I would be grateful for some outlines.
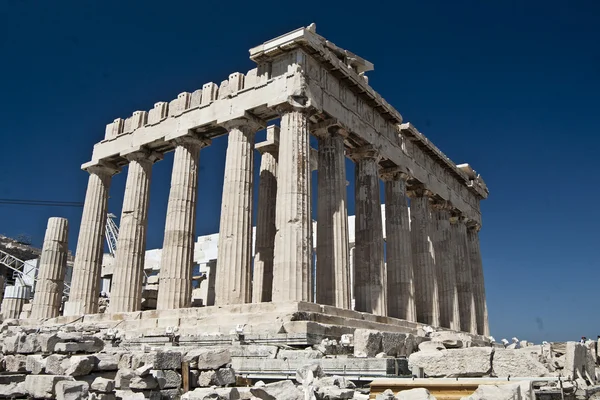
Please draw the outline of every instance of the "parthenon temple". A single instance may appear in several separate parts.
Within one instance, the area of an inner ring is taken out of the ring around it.
[[[209,82],[196,91],[182,93],[170,102],[157,102],[150,111],[135,111],[130,117],[116,119],[106,127],[105,138],[94,146],[91,160],[81,166],[89,177],[74,264],[69,298],[64,307],[64,316],[78,316],[98,313],[101,260],[111,177],[127,166],[127,175],[108,314],[141,311],[147,220],[153,164],[162,160],[165,152],[175,151],[163,244],[157,303],[158,312],[190,308],[197,198],[203,182],[197,178],[200,153],[210,151],[212,138],[228,136],[221,209],[214,307],[235,310],[247,303],[313,303],[333,309],[384,317],[380,322],[398,320],[489,336],[479,233],[481,224],[480,201],[489,195],[483,179],[467,164],[456,165],[368,84],[367,73],[373,70],[373,64],[317,35],[313,25],[290,32],[250,49],[250,59],[258,65],[245,74],[236,71],[220,84]],[[355,163],[355,228],[354,275],[351,280],[347,200],[346,156]],[[315,151],[319,193],[312,193],[311,153]],[[256,251],[252,259],[253,209],[256,205]],[[254,182],[255,149],[260,153],[260,179]],[[316,258],[313,254],[312,215],[316,216]],[[266,141],[255,143],[255,133],[267,129]],[[319,142],[316,151],[310,147],[311,134]],[[380,199],[380,180],[385,184],[384,198]],[[259,185],[257,201],[253,197],[253,185]],[[316,196],[316,214],[312,209],[312,196]],[[356,305],[352,311],[351,291]],[[381,204],[386,204],[383,220]]]

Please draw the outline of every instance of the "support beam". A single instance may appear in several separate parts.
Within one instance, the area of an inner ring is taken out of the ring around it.
[[[64,315],[69,316],[97,313],[100,285],[103,250],[103,244],[107,215],[108,195],[112,176],[120,170],[109,164],[103,163],[86,168],[89,174],[88,182],[78,239],[69,299],[65,304]]]
[[[387,315],[386,290],[386,274],[384,260],[384,248],[378,168],[379,155],[377,151],[370,147],[354,149],[349,155],[356,162],[355,177],[355,202],[356,206],[355,233],[356,246],[355,251],[355,278],[354,282],[355,290],[355,310],[383,316]]]
[[[48,220],[39,266],[38,279],[35,290],[30,318],[43,319],[58,317],[61,305],[68,254],[68,222],[66,218],[53,217]]]
[[[196,208],[199,162],[199,153],[202,148],[209,145],[211,141],[193,136],[185,136],[173,140],[176,144],[168,203],[161,263],[159,286],[157,302],[157,309],[161,310],[191,307],[191,298],[194,248],[195,242]]]
[[[292,301],[312,301],[312,238],[310,154],[308,120],[308,109],[301,107],[293,107],[282,111],[278,174],[276,221],[275,251],[273,273],[273,294],[272,298],[273,302]]]

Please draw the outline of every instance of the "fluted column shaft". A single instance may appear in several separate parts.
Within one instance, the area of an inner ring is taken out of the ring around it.
[[[454,251],[454,266],[456,274],[456,278],[459,302],[461,330],[466,332],[477,333],[477,329],[474,298],[473,293],[470,259],[468,254],[467,237],[465,219],[461,217],[451,217],[451,234]]]
[[[417,311],[417,321],[434,326],[440,326],[439,313],[438,290],[437,277],[435,267],[433,244],[431,234],[431,223],[429,199],[427,195],[421,190],[416,190],[411,197],[411,207],[410,211],[411,219],[411,239],[413,254],[413,261],[415,280],[415,288]]]
[[[318,136],[318,186],[317,209],[317,239],[316,252],[317,256],[316,277],[316,303],[330,305],[346,309],[350,307],[349,274],[349,245],[345,161],[344,146],[344,131],[336,127],[315,131]]]
[[[354,266],[355,306],[355,310],[383,316],[387,315],[386,290],[386,274],[384,262],[384,249],[378,168],[378,156],[375,150],[368,149],[363,151],[360,149],[353,151],[351,156],[355,162],[355,207],[356,211],[355,228],[355,262]]]
[[[486,299],[482,261],[480,249],[479,232],[479,226],[469,226],[467,230],[467,235],[469,258],[471,265],[473,288],[473,295],[475,304],[475,308],[477,327],[477,333],[482,335],[489,336],[490,334],[489,330],[487,304]]]
[[[64,315],[77,315],[97,313],[101,274],[101,267],[103,252],[103,244],[107,215],[108,194],[112,175],[117,172],[116,168],[99,165],[87,169],[90,175],[89,177],[79,233],[70,291],[69,300],[65,305]]]
[[[451,237],[450,218],[450,210],[447,203],[435,203],[432,207],[432,220],[433,232],[432,231],[435,260],[435,267],[437,275],[440,316],[440,326],[452,329],[457,331],[461,330],[458,294],[454,266],[454,248]]]
[[[139,311],[141,307],[141,296],[143,279],[146,244],[147,218],[149,202],[149,191],[153,161],[157,161],[154,155],[144,151],[140,151],[127,155],[129,164],[120,223],[119,235],[117,241],[114,272],[112,283],[109,308],[110,312],[126,312]]]
[[[175,151],[168,204],[162,253],[159,286],[157,302],[157,309],[161,310],[191,307],[191,298],[194,248],[195,242],[196,205],[197,195],[199,156],[201,148],[209,144],[209,141],[187,136],[173,140],[176,146]]]
[[[272,125],[267,128],[267,140],[256,145],[256,149],[261,153],[260,176],[258,192],[255,249],[252,298],[252,303],[270,302],[272,298],[273,278],[274,246],[276,230],[275,223],[276,213],[278,156],[280,127]]]
[[[30,318],[53,318],[58,316],[62,298],[68,253],[68,221],[64,218],[53,217],[48,220],[39,267],[38,277],[32,305]]]
[[[254,149],[254,140],[258,125],[244,119],[229,122],[226,127],[229,131],[225,168],[222,200],[215,287],[215,305],[240,304],[251,302],[251,284],[252,230],[253,185]]]
[[[273,301],[312,301],[312,238],[310,154],[308,120],[308,112],[304,109],[292,109],[282,112],[278,172],[278,180],[276,206],[276,223],[275,250],[273,272]]]
[[[413,265],[408,204],[406,193],[406,175],[401,173],[383,173],[382,177],[385,182],[386,248],[387,272],[387,292],[388,312],[389,316],[410,321],[417,321],[416,309]]]

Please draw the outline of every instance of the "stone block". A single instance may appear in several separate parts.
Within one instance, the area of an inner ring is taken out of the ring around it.
[[[549,376],[550,372],[544,365],[534,358],[529,353],[521,351],[517,349],[495,349],[492,364],[494,374],[498,377],[506,377],[510,375],[512,377],[540,377]],[[460,351],[458,350],[446,350],[449,351]]]
[[[129,389],[138,389],[143,390],[154,389],[158,387],[157,381],[152,375],[148,375],[144,377],[136,376],[132,377],[129,382]]]
[[[5,356],[4,360],[5,364],[5,370],[8,372],[26,372],[26,362],[27,356],[21,354],[13,355],[10,354]]]
[[[88,394],[89,390],[89,386],[87,382],[71,381],[58,381],[55,386],[56,398],[58,400],[80,400],[87,399]]]
[[[46,365],[45,369],[47,374],[58,375],[63,375],[65,371],[70,364],[67,355],[53,354],[46,358]]]
[[[594,377],[593,383],[595,383],[595,364],[594,359],[590,357],[589,363],[588,360],[588,355],[589,349],[583,344],[576,342],[567,342],[565,352],[563,376],[567,377],[589,379],[588,377]]]
[[[94,367],[95,363],[95,357],[91,356],[72,356],[69,360],[69,364],[64,373],[65,375],[74,376],[81,376],[86,375],[90,373]]]
[[[30,375],[25,378],[24,387],[25,391],[33,398],[37,398],[56,399],[56,393],[55,388],[57,383],[63,381],[74,381],[74,378],[70,376],[50,375]]]
[[[405,345],[407,334],[395,332],[381,332],[382,350],[386,355],[394,357],[406,355]]]
[[[205,348],[203,349],[195,349],[188,352],[183,356],[183,360],[197,365],[196,368],[200,370],[212,370],[217,369],[231,363],[232,360],[231,355],[228,349],[209,349]],[[159,369],[165,369],[164,367]]]
[[[181,400],[202,400],[207,399],[230,400],[236,400],[240,399],[239,392],[237,388],[197,388],[194,390],[186,393],[181,396]]]
[[[91,385],[91,390],[99,392],[108,393],[112,392],[115,388],[115,381],[111,379],[107,379],[102,377],[99,377],[95,378]]]
[[[381,332],[375,330],[365,329],[356,329],[354,333],[354,357],[375,357],[375,355],[381,352],[382,346],[382,336]]]
[[[115,371],[119,369],[119,363],[122,355],[116,354],[112,354],[100,353],[93,356],[96,358],[96,363],[95,363],[93,371]]]
[[[83,346],[79,343],[73,342],[60,342],[55,344],[54,352],[66,354],[75,353],[79,352],[83,350]]]
[[[41,347],[38,341],[36,334],[25,334],[19,336],[19,340],[17,343],[17,347],[16,351],[20,354],[31,354],[36,353],[41,351]]]
[[[116,395],[111,393],[91,393],[89,399],[90,400],[117,400]]]
[[[213,384],[219,386],[223,386],[234,385],[236,382],[235,371],[231,368],[221,368],[216,370],[213,379]]]
[[[116,394],[117,399],[122,400],[147,400],[147,397],[141,392],[134,392],[130,390],[116,390],[115,396]]]
[[[285,380],[267,384],[259,387],[256,386],[250,389],[253,396],[263,400],[304,400],[305,398],[303,391],[299,389],[289,380]]]
[[[55,351],[55,346],[60,340],[57,334],[53,333],[39,333],[38,336],[38,342],[40,346],[41,351],[45,353],[51,353]]]
[[[138,376],[142,377],[150,374],[151,370],[153,370],[153,365],[151,364],[145,364],[135,369],[135,374]]]
[[[438,341],[423,341],[425,342],[421,342],[418,346],[419,351],[425,352],[436,351],[444,350],[445,348],[444,344],[442,342]]]
[[[317,350],[310,349],[300,350],[295,350],[281,349],[277,354],[277,359],[285,359],[289,360],[294,359],[319,359],[323,357],[323,353]]]
[[[119,370],[115,376],[115,388],[120,389],[129,389],[129,385],[130,381],[135,375],[134,371],[128,368],[123,368],[125,369],[119,369]]]
[[[27,394],[23,382],[12,382],[5,384],[0,384],[0,398],[11,398],[22,397]]]
[[[319,363],[311,363],[313,364],[308,364],[301,367],[297,369],[295,378],[298,383],[305,386],[312,385],[315,380],[324,376],[322,369]]]
[[[320,387],[316,390],[316,394],[318,399],[327,400],[333,400],[352,399],[354,396],[354,389],[344,389],[334,386],[326,386],[324,387]]]
[[[491,371],[492,362],[491,364],[492,348],[480,348],[472,347],[472,348],[413,353],[409,356],[408,365],[413,375],[418,375],[419,368],[423,368],[425,374],[429,377],[482,377],[488,375]]]
[[[238,346],[236,345],[228,348],[230,353],[231,357],[252,357],[267,358],[271,359],[276,358],[278,350],[278,346],[264,345],[242,345]]]
[[[206,371],[201,371],[198,378],[197,382],[197,386],[200,387],[207,387],[211,386],[213,381],[214,377],[216,374],[214,370],[210,370]]]
[[[396,399],[401,400],[434,400],[436,399],[427,389],[423,388],[416,388],[414,389],[404,390],[397,393],[396,395]]]
[[[152,363],[155,369],[181,369],[182,355],[180,352],[170,351],[160,351],[156,353],[156,354]]]
[[[508,384],[488,385],[480,385],[473,394],[467,397],[464,397],[460,400],[521,400],[520,385],[517,383],[512,383]]]
[[[175,371],[171,370],[152,370],[151,374],[156,380],[160,389],[170,389],[177,388],[181,387],[182,382],[182,378],[180,374]]]
[[[46,362],[45,358],[41,355],[28,355],[26,359],[26,370],[31,373],[37,375],[42,374],[45,370],[45,366]]]

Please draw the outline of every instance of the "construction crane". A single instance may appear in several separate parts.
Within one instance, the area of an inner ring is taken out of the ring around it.
[[[110,255],[114,258],[115,256],[117,241],[119,233],[119,228],[113,219],[117,217],[113,213],[107,213],[107,219],[105,231],[105,236],[109,251]]]

